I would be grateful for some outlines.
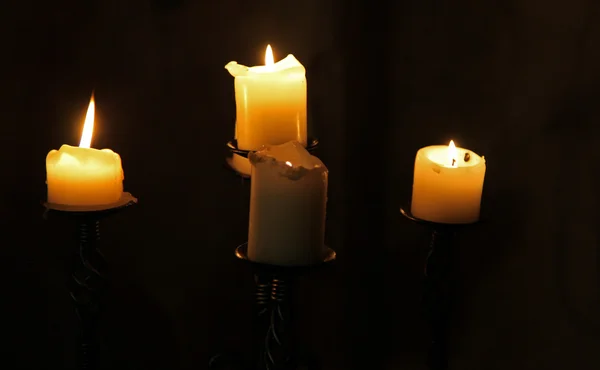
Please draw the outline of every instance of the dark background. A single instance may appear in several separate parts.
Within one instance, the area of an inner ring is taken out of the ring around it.
[[[308,68],[310,133],[322,140],[319,155],[330,169],[327,242],[340,256],[333,269],[304,278],[299,294],[300,338],[319,355],[326,369],[423,369],[425,339],[419,313],[422,267],[427,236],[419,227],[399,217],[399,207],[410,198],[414,155],[420,147],[454,141],[487,157],[482,226],[462,234],[458,254],[458,294],[451,338],[452,369],[597,369],[600,365],[600,304],[598,290],[600,115],[600,3],[595,0],[548,1],[542,0],[471,1],[407,0],[385,2],[348,0],[218,0],[64,0],[48,1],[6,0],[0,7],[1,69],[0,142],[2,150],[0,263],[2,367],[8,369],[73,368],[77,322],[65,287],[66,257],[74,246],[69,222],[42,219],[46,153],[65,144],[77,145],[91,90],[96,91],[97,117],[93,147],[114,149],[123,159],[126,189],[139,198],[140,204],[104,223],[104,251],[111,264],[113,284],[101,333],[107,348],[103,354],[104,368],[155,369],[202,369],[214,353],[225,348],[247,349],[252,288],[251,271],[233,257],[233,249],[246,239],[249,186],[223,168],[224,144],[233,136],[235,113],[232,77],[222,67],[231,60],[250,65],[262,63],[266,43],[272,43],[277,60],[291,52]]]

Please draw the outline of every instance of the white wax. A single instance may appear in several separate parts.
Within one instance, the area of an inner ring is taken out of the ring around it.
[[[309,154],[301,143],[289,142],[282,145],[268,146],[249,155],[252,166],[250,213],[248,244],[248,256],[252,261],[275,265],[309,265],[321,261],[325,250],[324,239],[328,176],[328,170],[320,159]]]

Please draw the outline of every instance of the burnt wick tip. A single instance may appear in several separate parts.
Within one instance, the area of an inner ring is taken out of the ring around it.
[[[471,158],[470,153],[468,153],[468,152],[464,154],[464,162],[469,162]]]

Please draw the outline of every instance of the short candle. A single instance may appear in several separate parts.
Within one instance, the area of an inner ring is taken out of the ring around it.
[[[421,148],[417,153],[415,161],[413,189],[411,207],[412,215],[420,219],[433,222],[451,224],[465,224],[477,222],[479,218],[482,192],[486,168],[485,158],[467,149],[456,147],[452,140],[448,146],[439,145]]]
[[[120,155],[107,148],[101,150],[90,148],[93,131],[95,108],[94,96],[92,96],[87,112],[79,147],[64,145],[58,150],[53,150],[48,153],[46,160],[48,203],[75,206],[91,206],[112,204],[118,202],[122,198],[124,174],[122,168]]]
[[[271,46],[268,44],[265,55],[265,65],[248,67],[233,61],[224,66],[234,78],[236,109],[235,137],[239,149],[246,150],[257,150],[263,145],[278,145],[291,141],[297,141],[306,147],[307,143],[307,86],[305,67],[291,54],[275,64]],[[236,168],[246,175],[250,175],[250,166],[247,159],[234,154],[233,160]]]
[[[252,165],[248,249],[248,258],[254,261],[274,265],[301,266],[321,262],[325,251],[324,239],[328,178],[328,170],[321,160],[309,154],[302,144],[295,141],[275,146],[267,146],[256,152],[250,152],[250,161]]]

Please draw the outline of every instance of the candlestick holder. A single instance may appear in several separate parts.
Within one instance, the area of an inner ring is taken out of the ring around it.
[[[311,370],[317,370],[318,366],[316,360],[310,358],[300,359],[294,350],[292,327],[293,312],[291,301],[296,281],[300,276],[326,266],[333,262],[336,258],[336,253],[333,249],[327,248],[322,261],[313,265],[303,266],[281,266],[265,264],[252,261],[247,256],[247,242],[236,248],[235,254],[238,259],[248,263],[252,266],[256,286],[253,319],[253,344],[251,350],[252,360],[250,364],[244,364],[239,355],[224,355],[220,354],[212,358],[209,364],[209,369],[278,370],[296,370],[301,368]]]
[[[228,150],[230,154],[226,159],[226,163],[229,169],[230,169],[243,178],[249,178],[250,176],[241,172],[235,167],[234,163],[233,156],[237,155],[246,158],[248,158],[249,153],[253,150],[244,150],[239,148],[237,144],[237,140],[235,139],[229,141],[226,145]],[[309,138],[307,142],[308,143],[306,149],[309,153],[314,154],[317,149],[319,144],[319,140],[315,138]]]
[[[457,232],[475,224],[446,224],[427,221],[416,217],[406,209],[401,207],[400,211],[403,216],[412,221],[427,228],[431,233],[431,237],[424,270],[424,288],[422,304],[422,312],[427,322],[429,331],[429,346],[427,354],[427,367],[431,370],[448,370],[448,356],[447,341],[448,321],[452,305],[454,282],[453,267],[454,239]]]
[[[78,245],[71,262],[67,287],[75,306],[76,313],[80,323],[80,328],[78,352],[78,370],[92,370],[96,368],[96,332],[102,296],[108,283],[106,278],[107,268],[107,263],[100,250],[100,221],[137,203],[137,199],[130,194],[125,192],[117,203],[101,206],[72,206],[48,203],[44,203],[45,209],[44,216],[45,220],[51,215],[61,216],[75,221]]]

